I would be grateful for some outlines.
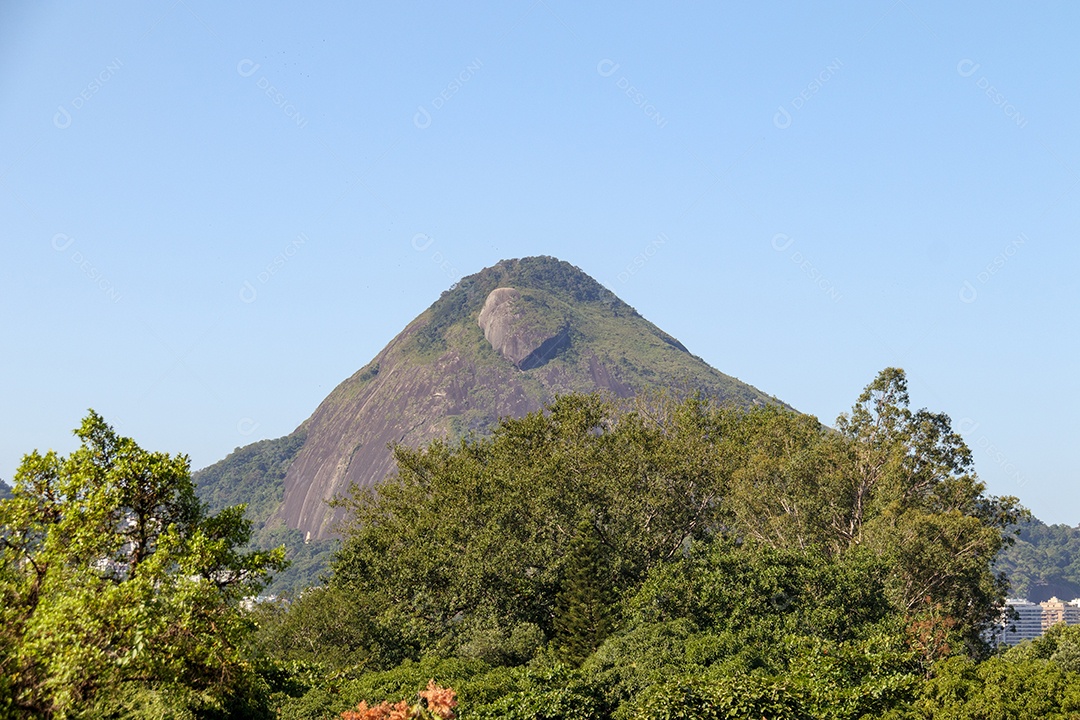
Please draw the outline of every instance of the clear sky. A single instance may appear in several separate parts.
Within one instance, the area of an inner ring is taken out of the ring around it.
[[[993,494],[1015,494],[1046,522],[1080,523],[1077,459],[1080,162],[1079,5],[928,2],[617,4],[588,8],[563,0],[492,3],[218,3],[205,0],[153,0],[141,3],[5,3],[0,10],[0,351],[0,477],[10,480],[22,454],[34,448],[70,451],[72,430],[90,406],[146,448],[189,453],[196,468],[215,462],[235,447],[292,431],[338,383],[359,368],[455,281],[505,258],[547,253],[579,266],[714,366],[830,423],[886,365],[908,370],[913,405],[949,413],[972,447],[979,473]]]

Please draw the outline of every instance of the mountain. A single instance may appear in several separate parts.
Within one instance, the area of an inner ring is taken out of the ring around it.
[[[196,474],[200,496],[214,508],[233,502],[248,502],[251,516],[266,527],[300,532],[304,541],[330,538],[337,512],[326,501],[347,492],[352,483],[362,487],[381,481],[394,470],[390,444],[422,445],[435,438],[455,438],[486,431],[502,416],[518,416],[538,410],[560,393],[605,391],[624,398],[645,390],[701,392],[720,401],[745,406],[779,401],[754,388],[714,369],[574,265],[549,257],[529,257],[504,261],[461,280],[411,323],[366,365],[332,391],[307,420],[286,437],[250,445]]]
[[[1067,600],[1080,597],[1080,528],[1061,524],[1047,525],[1037,519],[1033,518],[1017,526],[1018,533],[1015,544],[1003,549],[996,562],[996,569],[1006,574],[1011,579],[1011,596],[1041,602],[1055,596]]]

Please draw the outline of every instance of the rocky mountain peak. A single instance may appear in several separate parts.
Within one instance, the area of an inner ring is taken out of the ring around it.
[[[262,494],[281,498],[271,516],[255,518],[259,523],[283,524],[314,540],[329,537],[342,513],[327,502],[348,492],[351,486],[365,487],[382,481],[395,470],[391,445],[419,446],[437,438],[456,439],[488,431],[500,417],[518,417],[541,408],[562,393],[604,391],[624,398],[645,390],[666,390],[681,394],[696,391],[718,400],[744,406],[776,401],[755,388],[715,370],[580,269],[556,258],[542,256],[507,260],[462,279],[413,321],[364,367],[333,390],[292,435],[267,443],[259,452],[238,453],[225,472],[208,467],[202,477],[243,477],[246,487],[268,467],[279,468]],[[215,495],[215,487],[204,487],[205,495]],[[224,503],[229,493],[220,491]]]
[[[542,366],[570,344],[570,324],[566,314],[553,309],[554,301],[545,297],[539,298],[533,293],[525,295],[512,287],[499,287],[489,293],[478,316],[478,324],[493,349],[519,369],[524,371]]]

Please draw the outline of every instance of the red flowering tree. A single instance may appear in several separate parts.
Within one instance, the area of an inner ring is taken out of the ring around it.
[[[455,714],[453,710],[457,705],[456,694],[453,689],[440,686],[430,679],[427,688],[419,692],[416,704],[410,705],[405,699],[393,704],[386,701],[374,706],[368,706],[367,701],[361,701],[356,709],[344,711],[341,715],[342,720],[453,720]]]

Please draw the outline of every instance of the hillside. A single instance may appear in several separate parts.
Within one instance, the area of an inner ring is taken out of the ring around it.
[[[1019,526],[1020,532],[1014,544],[1004,549],[996,562],[996,570],[1007,573],[1012,585],[1011,592],[1013,596],[1039,602],[1047,600],[1054,596],[1067,600],[1080,597],[1080,528],[1057,524],[1047,525],[1035,518]]]
[[[267,549],[283,545],[288,549],[290,565],[285,571],[275,575],[267,593],[297,593],[319,583],[337,543],[331,539],[305,543],[303,534],[299,530],[288,528],[281,520],[274,517],[283,500],[285,473],[304,441],[305,435],[302,428],[287,436],[272,440],[263,440],[235,450],[219,462],[194,474],[198,495],[211,512],[219,512],[228,506],[247,504],[247,517],[253,520],[252,546]]]
[[[201,496],[216,507],[228,500],[251,502],[251,516],[266,527],[299,531],[305,541],[332,538],[337,512],[326,502],[345,493],[352,484],[363,487],[380,481],[395,469],[389,446],[397,443],[418,447],[437,437],[459,437],[488,431],[500,417],[518,417],[539,409],[562,393],[603,391],[622,398],[647,390],[666,390],[681,395],[699,392],[722,402],[744,407],[780,401],[711,367],[578,268],[549,256],[502,261],[460,281],[413,321],[374,358],[330,393],[309,419],[288,437],[236,450],[228,459],[197,474]]]

